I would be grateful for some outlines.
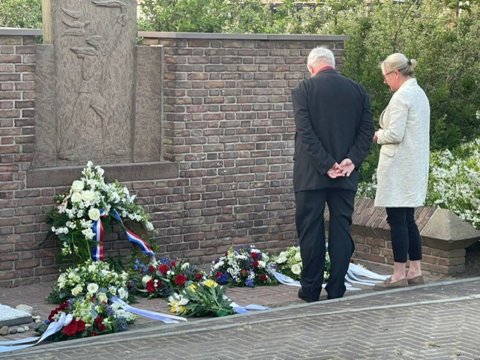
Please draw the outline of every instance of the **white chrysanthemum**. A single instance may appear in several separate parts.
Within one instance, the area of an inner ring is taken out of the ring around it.
[[[93,294],[94,294],[98,291],[99,287],[96,283],[90,283],[87,285],[87,289],[88,293]]]
[[[292,273],[296,275],[300,275],[301,273],[301,266],[299,264],[295,264],[293,265],[292,265],[291,269]]]

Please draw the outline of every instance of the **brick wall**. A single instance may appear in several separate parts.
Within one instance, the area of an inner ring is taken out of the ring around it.
[[[34,80],[35,52],[35,37],[32,32],[26,31],[20,35],[13,31],[9,34],[0,36],[0,285],[13,284],[10,279],[25,278],[42,275],[43,271],[36,269],[52,267],[53,263],[53,255],[47,250],[40,250],[41,254],[30,246],[37,241],[39,232],[45,228],[42,224],[45,220],[42,210],[43,196],[53,196],[52,189],[27,189],[25,185],[25,170],[29,167],[32,160],[34,144],[34,109],[35,85]]]
[[[289,91],[304,77],[306,56],[311,48],[322,44],[332,48],[342,64],[344,37],[201,34],[157,34],[141,33],[145,45],[163,45],[165,50],[164,79],[164,116],[162,120],[164,139],[164,161],[178,165],[177,176],[140,181],[122,181],[146,208],[157,231],[156,240],[161,254],[185,258],[199,264],[208,262],[232,245],[250,244],[271,251],[295,244],[293,192],[291,183],[294,126]],[[47,239],[46,215],[53,205],[53,195],[65,192],[72,181],[57,186],[37,185],[28,187],[30,174],[34,144],[34,90],[35,38],[41,32],[28,30],[0,30],[0,287],[54,279],[58,273],[57,245],[54,238]],[[132,249],[122,234],[109,234],[106,255],[127,255]]]

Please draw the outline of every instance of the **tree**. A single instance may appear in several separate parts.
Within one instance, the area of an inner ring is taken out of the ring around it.
[[[41,0],[0,0],[0,27],[29,28],[42,28],[42,13]]]

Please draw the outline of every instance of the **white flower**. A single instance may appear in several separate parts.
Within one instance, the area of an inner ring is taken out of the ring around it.
[[[152,278],[152,277],[148,275],[146,275],[142,277],[142,281],[141,279],[143,285],[145,286],[147,282],[148,283]]]
[[[124,290],[126,289],[124,288],[123,287],[118,289],[118,294],[121,300],[122,299],[126,299],[128,296],[128,291]]]
[[[87,285],[87,289],[88,293],[93,294],[95,294],[98,290],[99,288],[97,284],[95,283],[91,283]]]
[[[96,166],[95,168],[97,172],[97,173],[99,176],[103,176],[104,175],[104,171],[100,166]]]
[[[286,254],[283,252],[282,252],[278,255],[280,256],[276,259],[276,263],[281,264],[285,263],[287,260]]]
[[[77,192],[76,192],[72,194],[71,199],[72,203],[78,203],[82,201],[82,197],[81,193]]]
[[[295,264],[293,265],[292,265],[291,269],[292,273],[296,275],[300,275],[301,271],[301,266],[299,264]]]
[[[87,168],[91,168],[93,166],[93,162],[92,161],[88,161],[87,164]]]
[[[88,190],[81,192],[81,194],[82,200],[88,203],[92,203],[95,201],[96,197],[95,192],[94,192],[90,190]]]
[[[98,221],[100,218],[100,210],[96,208],[91,208],[88,212],[88,214],[89,218],[93,221]]]
[[[73,288],[71,292],[74,297],[78,296],[82,291],[82,287],[80,284],[78,285]]]
[[[69,221],[67,221],[66,224],[67,227],[71,229],[75,229],[76,227],[76,226],[75,222]]]
[[[72,184],[71,189],[72,192],[75,193],[82,191],[84,188],[84,186],[83,181],[79,180],[74,180]]]
[[[185,270],[189,268],[189,263],[187,262],[183,263],[181,266],[181,270]]]
[[[63,289],[65,287],[66,281],[67,280],[65,274],[63,273],[58,277],[57,282],[57,284],[59,288],[59,289]]]
[[[153,231],[154,229],[154,227],[152,223],[150,222],[146,222],[145,226],[148,231]]]
[[[301,260],[301,256],[300,252],[297,252],[294,257],[294,260],[298,262],[302,261]]]
[[[101,292],[97,294],[97,298],[99,302],[103,303],[107,303],[108,302],[108,298],[106,294],[102,292]]]
[[[84,235],[86,239],[91,240],[95,237],[95,235],[92,230],[93,229],[84,229],[83,231],[82,229],[82,234]]]

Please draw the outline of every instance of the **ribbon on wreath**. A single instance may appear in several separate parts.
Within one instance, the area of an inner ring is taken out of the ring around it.
[[[106,212],[102,210],[101,212],[100,219],[93,222],[92,229],[95,235],[96,244],[92,251],[92,259],[95,261],[100,261],[104,259],[104,248],[103,244],[104,240],[104,228],[102,222],[102,218],[107,216]],[[156,255],[155,254],[151,247],[142,238],[126,227],[119,213],[114,209],[110,210],[110,214],[114,219],[118,221],[125,232],[127,236],[128,241],[140,247],[143,253],[152,257]]]
[[[93,222],[92,228],[93,232],[95,235],[94,239],[96,240],[96,244],[92,250],[92,259],[95,261],[103,261],[104,259],[104,246],[103,242],[104,236],[104,228],[101,219],[107,216],[106,212],[102,210],[100,214],[100,219]]]
[[[146,310],[130,306],[125,302],[117,297],[114,296],[110,299],[112,303],[120,305],[124,310],[134,314],[148,318],[154,320],[161,321],[168,324],[173,323],[177,323],[180,321],[187,321],[187,319],[183,317],[166,314],[153,311],[149,310]]]
[[[52,335],[62,330],[63,327],[67,325],[72,321],[73,317],[71,314],[61,314],[58,320],[50,323],[45,332],[41,336],[31,337],[23,339],[15,340],[0,341],[0,353],[13,351],[25,349],[36,345],[40,343]]]

